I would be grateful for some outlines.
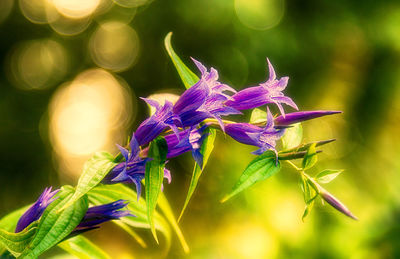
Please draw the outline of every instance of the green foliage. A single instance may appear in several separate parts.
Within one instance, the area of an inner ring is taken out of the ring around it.
[[[31,224],[26,228],[22,231],[18,233],[9,232],[2,229],[0,229],[0,241],[3,245],[10,253],[16,257],[19,257],[33,238],[37,230],[38,222],[34,222]]]
[[[159,197],[158,204],[159,207],[172,227],[175,231],[181,244],[183,248],[185,253],[189,253],[190,250],[182,232],[179,227],[172,210],[168,202],[168,201],[163,193],[161,193]]]
[[[90,159],[84,164],[83,170],[78,182],[76,189],[72,197],[60,210],[62,210],[73,204],[73,203],[79,199],[93,188],[100,183],[103,178],[110,172],[112,168],[116,166],[117,164],[113,162],[114,160],[113,156],[106,152],[98,152]]]
[[[40,220],[36,233],[31,242],[21,255],[22,258],[35,258],[61,241],[69,235],[81,221],[88,208],[88,201],[86,196],[84,196],[79,199],[70,206],[64,210],[59,211],[71,198],[73,195],[73,189],[64,186],[59,193],[58,198],[49,205],[44,212]]]
[[[10,213],[3,217],[0,221],[0,229],[9,232],[14,231],[16,227],[17,223],[19,219],[23,214],[30,206],[26,206],[24,207],[19,209],[15,211]],[[0,255],[3,254],[6,249],[6,248],[1,241],[0,244]]]
[[[195,163],[193,172],[187,195],[182,209],[179,217],[178,220],[179,221],[183,215],[184,212],[197,186],[200,177],[203,171],[203,169],[206,165],[214,147],[214,143],[216,136],[216,130],[211,128],[207,128],[205,132],[205,134],[209,134],[205,138],[202,144],[201,149],[201,153],[203,156],[203,168],[199,168],[201,167],[196,163]]]
[[[307,150],[307,152],[303,159],[302,164],[303,170],[307,170],[311,168],[316,164],[317,160],[316,143],[312,143]]]
[[[242,191],[248,188],[257,182],[264,180],[279,172],[280,168],[280,163],[276,159],[275,153],[272,151],[268,151],[263,154],[255,158],[247,167],[240,177],[238,181],[233,188],[231,192],[222,199],[221,202],[224,202],[231,198]]]
[[[309,214],[313,207],[315,199],[318,197],[318,192],[315,188],[313,184],[309,181],[308,177],[303,174],[301,176],[301,187],[303,191],[304,200],[306,204],[305,210],[302,217],[303,222],[304,220],[308,214]]]
[[[146,188],[146,196],[147,214],[150,225],[151,231],[157,243],[158,243],[158,240],[154,225],[153,216],[155,209],[157,205],[159,195],[161,191],[161,188],[164,177],[164,168],[168,149],[167,144],[164,138],[159,137],[150,143],[150,146],[148,156],[152,160],[146,164],[145,180]]]
[[[292,127],[286,129],[284,134],[281,139],[282,143],[282,148],[283,150],[287,150],[298,146],[301,144],[303,136],[303,129],[301,123],[295,123],[297,124],[293,124]]]
[[[173,48],[172,49],[171,40],[172,32],[169,32],[165,38],[164,43],[165,43],[165,47],[175,67],[176,68],[181,79],[187,89],[189,88],[196,83],[199,79],[182,61],[179,57],[175,52]]]
[[[80,235],[68,239],[58,244],[58,246],[70,254],[71,254],[81,259],[111,259],[111,256],[110,256],[100,248],[94,244],[89,240],[81,235]]]
[[[343,170],[327,169],[326,169],[317,174],[316,177],[315,177],[317,181],[324,184],[327,183],[331,182],[334,179],[340,174],[344,171]]]

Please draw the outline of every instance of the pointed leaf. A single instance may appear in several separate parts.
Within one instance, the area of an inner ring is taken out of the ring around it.
[[[303,192],[304,198],[305,204],[306,202],[306,207],[302,217],[302,221],[304,221],[306,217],[312,209],[316,198],[318,195],[317,191],[314,188],[310,183],[308,179],[302,174],[301,177],[301,185]]]
[[[301,123],[295,123],[297,124],[293,124],[292,127],[285,129],[285,132],[282,138],[281,137],[282,142],[282,146],[283,150],[287,150],[298,146],[301,144],[303,136],[303,131]]]
[[[308,149],[306,154],[304,157],[302,165],[303,165],[303,170],[305,170],[309,169],[314,166],[317,161],[316,143],[313,143]]]
[[[151,160],[146,165],[145,177],[146,193],[146,198],[147,214],[150,225],[151,231],[157,243],[158,243],[158,240],[154,225],[153,216],[161,189],[162,184],[164,177],[164,169],[168,147],[166,142],[164,138],[158,136],[150,145],[148,156]]]
[[[75,192],[72,198],[59,210],[62,210],[73,204],[76,201],[88,192],[102,181],[103,179],[117,164],[113,162],[114,160],[113,156],[106,152],[98,152],[90,159],[84,164],[83,171],[79,179]]]
[[[263,110],[258,108],[254,108],[251,114],[250,120],[249,122],[250,124],[265,123],[267,116],[267,112]]]
[[[189,88],[196,83],[199,79],[196,74],[193,73],[182,61],[172,48],[171,41],[172,32],[169,32],[165,38],[164,43],[165,43],[165,47],[175,67],[176,68],[181,79],[187,89]]]
[[[271,151],[267,151],[267,152],[259,156],[252,161],[247,167],[240,177],[238,181],[233,188],[230,194],[226,195],[221,201],[222,203],[226,201],[240,192],[248,188],[257,182],[264,180],[268,178],[277,173],[280,169],[280,163],[276,159],[275,153]]]
[[[64,210],[60,211],[60,208],[66,204],[73,195],[73,190],[69,187],[63,187],[57,195],[59,197],[47,207],[40,219],[37,231],[32,241],[22,255],[22,258],[36,258],[44,252],[54,246],[68,236],[80,222],[88,209],[88,201],[86,196],[83,196],[70,206]]]
[[[80,235],[73,237],[62,242],[58,244],[58,246],[70,254],[75,256],[81,259],[111,259],[111,257],[99,247],[86,238],[81,235]]]
[[[180,220],[197,186],[198,182],[199,179],[207,163],[212,151],[214,147],[214,143],[216,136],[216,131],[215,129],[207,128],[204,134],[208,134],[205,138],[203,142],[201,147],[201,151],[200,151],[203,156],[203,169],[201,169],[199,165],[195,163],[193,172],[188,192],[185,201],[184,205],[179,216],[178,221]]]
[[[326,169],[321,172],[316,176],[316,180],[321,183],[326,184],[324,183],[328,183],[334,179],[340,174],[344,171],[342,170]]]
[[[18,257],[26,248],[33,238],[37,230],[38,222],[34,222],[31,224],[22,231],[18,233],[9,232],[5,230],[1,229],[0,230],[0,242],[10,253],[16,257]]]
[[[180,242],[185,253],[189,253],[190,251],[189,247],[181,230],[179,227],[168,201],[163,193],[161,193],[158,201],[158,205],[161,210],[172,227],[177,235],[178,238]]]

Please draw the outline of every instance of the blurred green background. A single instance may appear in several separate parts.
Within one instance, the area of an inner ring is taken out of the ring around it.
[[[400,3],[396,1],[379,1],[213,0],[84,0],[0,0],[0,185],[0,216],[35,200],[44,188],[50,185],[75,184],[84,161],[99,149],[116,153],[115,143],[124,143],[127,137],[147,115],[146,106],[137,98],[157,92],[181,93],[184,88],[163,46],[163,38],[172,30],[174,49],[193,70],[189,56],[218,69],[222,81],[238,89],[263,82],[267,78],[266,57],[274,64],[278,76],[290,76],[287,92],[302,110],[319,109],[343,110],[343,114],[304,123],[305,141],[337,138],[336,142],[325,147],[315,173],[326,168],[346,169],[344,173],[325,187],[347,205],[360,220],[352,221],[328,206],[318,205],[303,224],[301,220],[304,204],[296,173],[286,165],[274,178],[259,184],[223,205],[218,201],[228,192],[252,158],[252,148],[234,142],[221,134],[218,138],[215,151],[207,167],[181,224],[192,251],[185,256],[176,239],[170,252],[165,256],[162,248],[155,245],[148,231],[138,231],[148,240],[149,248],[142,248],[130,237],[109,224],[89,235],[115,258],[350,258],[400,258],[400,252],[400,101]],[[177,215],[182,207],[189,184],[193,163],[190,154],[167,164],[172,171],[173,182],[164,190]]]

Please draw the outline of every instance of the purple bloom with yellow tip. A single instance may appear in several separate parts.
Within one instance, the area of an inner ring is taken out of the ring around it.
[[[134,183],[136,186],[136,191],[139,199],[141,192],[141,182],[145,176],[145,169],[146,163],[151,159],[147,158],[140,158],[140,149],[139,144],[136,138],[136,133],[134,133],[130,142],[130,153],[128,149],[117,145],[121,153],[125,160],[114,167],[108,175],[104,178],[102,182],[106,184],[125,183]],[[171,175],[169,170],[164,169],[164,177],[167,178],[169,184],[171,181]]]
[[[234,123],[225,125],[225,129],[226,133],[238,142],[259,147],[260,148],[252,153],[258,155],[263,153],[268,150],[272,150],[275,152],[276,141],[282,137],[284,133],[284,129],[276,129],[274,126],[274,119],[268,108],[267,115],[267,122],[264,128],[247,123]]]
[[[57,198],[53,197],[59,192],[59,189],[52,191],[52,187],[50,187],[45,189],[38,199],[20,218],[17,224],[15,231],[17,233],[21,231],[31,224],[33,222],[39,219],[42,215],[47,206]]]
[[[252,109],[267,104],[273,103],[277,105],[282,115],[285,116],[285,113],[282,104],[288,105],[297,110],[299,110],[297,106],[290,97],[285,96],[282,92],[286,87],[289,79],[289,77],[283,77],[278,80],[274,69],[272,65],[268,59],[267,59],[269,70],[269,78],[266,82],[262,83],[258,86],[252,87],[247,88],[238,92],[225,102],[225,104],[235,109],[240,110]]]
[[[197,83],[183,93],[173,107],[173,112],[179,117],[183,127],[187,127],[194,126],[208,118],[213,118],[217,119],[222,129],[224,130],[224,126],[222,122],[221,116],[225,116],[233,114],[241,114],[238,110],[224,104],[231,97],[226,93],[237,93],[234,89],[229,86],[218,81],[218,72],[213,68],[208,72],[205,66],[196,60],[192,59],[200,71],[201,73],[201,78]]]

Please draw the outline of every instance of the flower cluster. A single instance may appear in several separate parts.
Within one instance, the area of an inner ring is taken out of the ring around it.
[[[134,216],[127,210],[121,210],[127,206],[127,202],[123,200],[119,200],[114,202],[102,205],[90,207],[86,212],[83,218],[76,228],[70,233],[69,237],[97,228],[98,228],[99,224],[112,220],[118,219],[121,217],[130,216]],[[51,187],[45,189],[38,199],[19,219],[16,226],[15,233],[21,232],[23,230],[35,221],[39,220],[45,210],[53,201],[57,199],[56,194],[61,190],[59,189],[52,191]]]
[[[106,177],[102,182],[107,184],[133,182],[136,186],[138,197],[141,191],[141,181],[144,179],[146,164],[150,159],[146,157],[149,143],[160,135],[164,136],[168,146],[167,159],[175,157],[191,150],[194,160],[203,168],[203,157],[200,148],[206,135],[205,131],[207,127],[215,127],[219,128],[238,142],[254,146],[259,148],[252,154],[259,155],[270,149],[277,154],[275,149],[276,143],[284,134],[286,128],[295,123],[327,115],[338,113],[338,111],[308,111],[285,113],[283,104],[298,110],[297,106],[292,99],[284,95],[283,91],[287,86],[289,77],[277,78],[274,68],[268,58],[269,77],[267,81],[256,86],[249,87],[237,92],[231,87],[220,82],[217,70],[213,68],[208,69],[197,60],[192,59],[202,75],[200,79],[182,94],[175,103],[168,101],[162,104],[152,99],[142,98],[147,104],[155,108],[155,113],[141,123],[134,133],[130,142],[130,151],[124,147],[118,146],[125,160],[116,166]],[[266,105],[273,104],[277,106],[280,112],[279,116],[274,117],[267,106],[265,125],[258,125],[224,120],[224,117],[231,115],[240,115],[242,110],[252,109]],[[170,183],[171,179],[170,171],[166,169],[164,176]]]

